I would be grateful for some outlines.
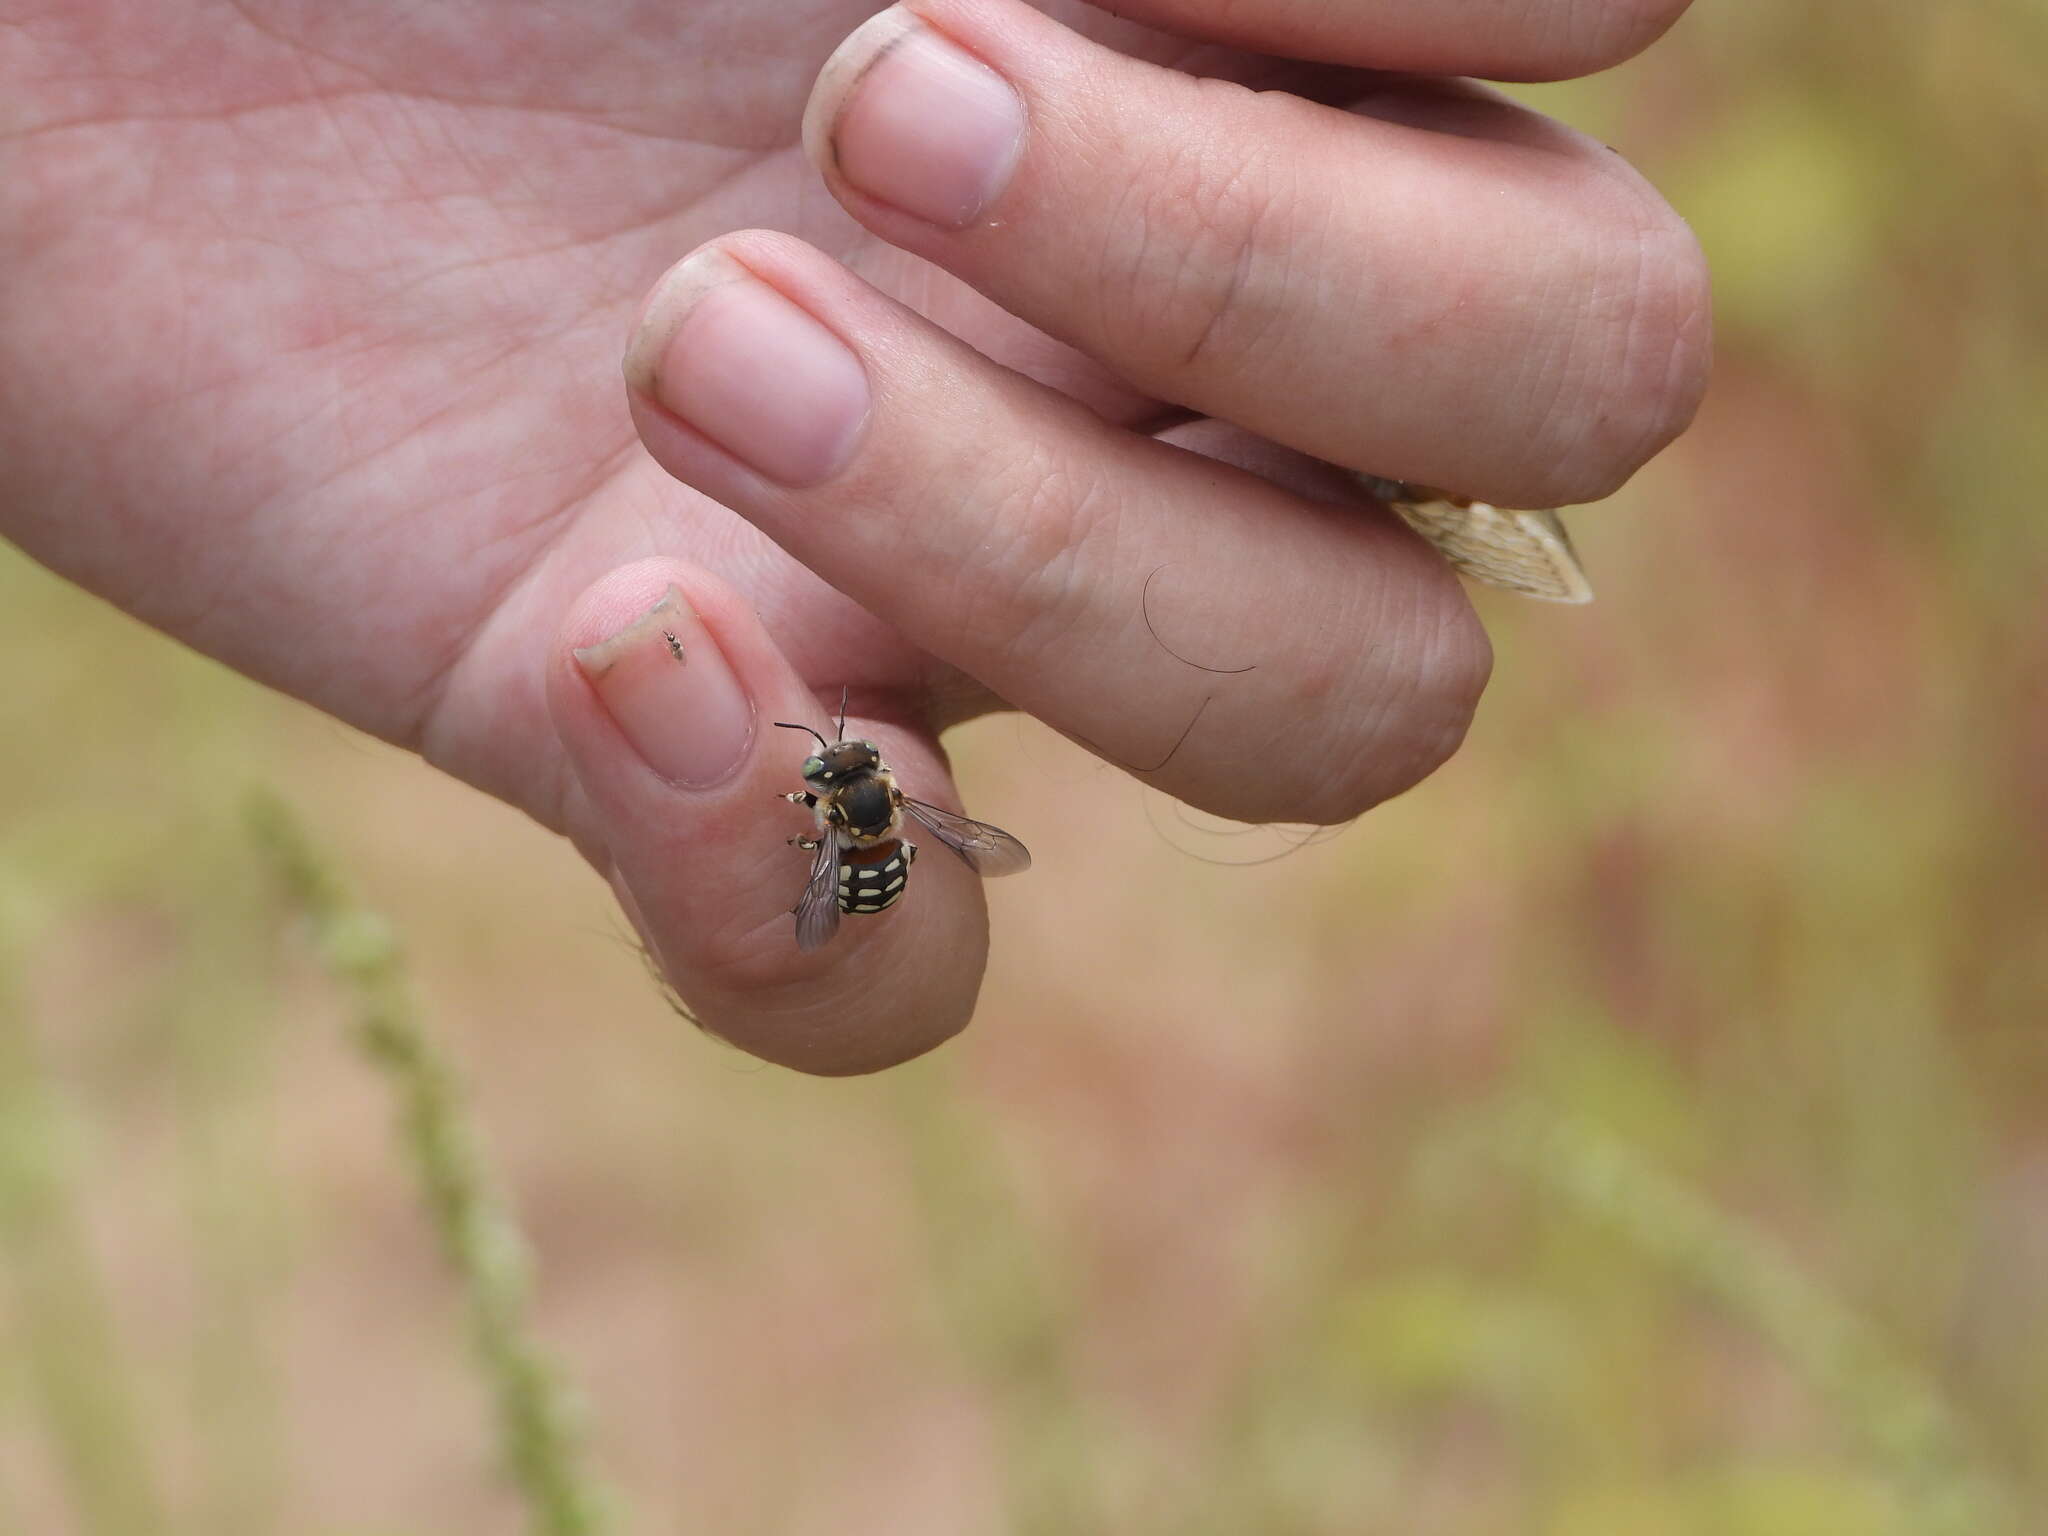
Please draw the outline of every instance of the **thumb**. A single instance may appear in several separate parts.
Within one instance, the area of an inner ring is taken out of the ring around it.
[[[796,768],[816,744],[772,722],[826,723],[828,716],[742,599],[703,571],[673,559],[651,559],[615,570],[572,603],[549,661],[549,707],[627,906],[670,982],[704,1028],[758,1057],[807,1072],[834,1075],[875,1071],[923,1053],[962,1029],[971,1015],[987,954],[986,910],[975,875],[939,848],[920,861],[900,900],[882,912],[847,916],[829,943],[801,950],[792,913],[812,872],[813,854],[788,847],[787,838],[814,832],[811,814],[783,797],[803,784]],[[952,799],[940,752],[922,727],[863,717],[847,734],[875,742],[887,764],[928,798]]]

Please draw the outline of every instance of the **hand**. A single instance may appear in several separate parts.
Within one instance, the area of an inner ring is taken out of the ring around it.
[[[1489,665],[1485,639],[1447,570],[1333,465],[1532,506],[1605,495],[1687,422],[1707,366],[1705,279],[1686,228],[1614,154],[1474,86],[1357,72],[1557,77],[1617,62],[1663,29],[1683,0],[1363,0],[1125,0],[1119,10],[1200,44],[1062,3],[1053,19],[1014,0],[918,0],[864,25],[811,80],[866,7],[832,1],[301,6],[282,0],[0,0],[0,498],[12,537],[51,566],[204,651],[424,756],[567,834],[611,883],[705,1027],[765,1057],[819,1072],[863,1071],[916,1055],[965,1024],[986,955],[979,883],[930,838],[905,901],[803,954],[789,920],[807,860],[782,844],[808,820],[781,802],[810,743],[771,721],[824,726],[850,687],[853,732],[878,742],[909,793],[953,804],[936,730],[1007,700],[1205,809],[1243,818],[1339,821],[1414,783],[1459,741]],[[655,274],[715,236],[658,282],[631,334],[629,415],[618,400],[618,343]]]

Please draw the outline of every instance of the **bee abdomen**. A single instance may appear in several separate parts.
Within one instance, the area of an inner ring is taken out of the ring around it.
[[[841,911],[850,914],[869,914],[885,910],[899,899],[906,887],[909,867],[915,855],[915,846],[897,840],[853,851],[843,854],[838,870],[838,900]]]

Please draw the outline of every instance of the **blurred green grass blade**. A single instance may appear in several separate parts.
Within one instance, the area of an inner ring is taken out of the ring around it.
[[[529,1249],[486,1163],[455,1074],[425,1029],[407,978],[400,944],[381,916],[359,905],[280,798],[263,793],[249,804],[251,828],[308,921],[321,961],[351,992],[359,1044],[386,1075],[397,1095],[401,1142],[428,1204],[429,1214],[466,1295],[476,1359],[495,1401],[501,1455],[528,1509],[532,1529],[544,1536],[597,1536],[614,1528],[612,1500],[589,1468],[568,1389],[533,1335],[527,1314],[532,1286]]]
[[[1626,1142],[1581,1118],[1529,1099],[1508,1109],[1496,1129],[1499,1154],[1570,1208],[1663,1263],[1756,1329],[1858,1436],[1918,1513],[1916,1529],[1928,1535],[1985,1536],[2013,1530],[2013,1505],[1981,1454],[1977,1438],[1933,1383],[1909,1368],[1849,1306],[1810,1278],[1767,1240],[1653,1165]]]

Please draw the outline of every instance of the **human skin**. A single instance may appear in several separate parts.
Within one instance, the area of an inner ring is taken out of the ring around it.
[[[875,1070],[925,1051],[968,1022],[987,952],[980,883],[927,836],[908,900],[803,954],[789,920],[805,861],[781,845],[805,818],[778,800],[809,741],[770,722],[826,724],[850,689],[849,733],[874,739],[912,792],[958,808],[936,732],[991,707],[1021,707],[1192,804],[1237,818],[1339,822],[1412,785],[1456,748],[1488,672],[1486,638],[1447,569],[1352,486],[1345,468],[1430,483],[1514,506],[1584,501],[1611,492],[1690,420],[1708,367],[1706,277],[1684,223],[1610,150],[1449,75],[1555,79],[1619,63],[1674,21],[1683,0],[1125,0],[1118,19],[1076,3],[914,0],[871,21],[862,0],[317,5],[308,0],[0,0],[0,512],[7,535],[52,568],[190,645],[428,759],[568,836],[607,880],[703,1026],[764,1058],[823,1074]],[[1229,678],[1195,672],[1150,634],[1145,608],[1164,602],[1210,657],[1258,659]]]

